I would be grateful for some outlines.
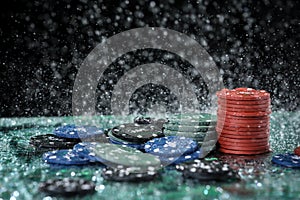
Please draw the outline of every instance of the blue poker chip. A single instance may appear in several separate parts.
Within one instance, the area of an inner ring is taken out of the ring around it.
[[[82,138],[86,138],[93,137],[104,134],[104,129],[98,128],[95,126],[77,126],[73,124],[69,125],[68,125],[57,127],[53,132],[56,136],[64,138],[78,138],[76,139]]]
[[[70,165],[79,165],[88,164],[89,162],[89,160],[88,159],[84,157],[79,155],[76,151],[69,149],[70,150],[65,149],[63,150],[51,151],[43,154],[43,160],[47,163],[51,164]]]
[[[177,136],[168,136],[166,137],[156,138],[149,141],[145,143],[145,152],[162,157],[173,157],[190,154],[196,151],[198,148],[197,142],[190,138],[183,137]]]
[[[290,153],[286,153],[288,154],[279,154],[272,157],[272,162],[279,165],[286,167],[293,168],[300,168],[300,156]]]
[[[91,162],[96,162],[105,163],[106,161],[97,156],[96,155],[93,151],[94,147],[98,144],[95,142],[82,142],[77,144],[73,147],[73,151],[74,151],[79,155],[87,159]]]

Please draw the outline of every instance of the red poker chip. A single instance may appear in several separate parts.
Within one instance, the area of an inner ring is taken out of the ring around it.
[[[249,136],[256,137],[254,136],[261,137],[265,135],[269,135],[270,131],[269,129],[265,130],[257,131],[243,131],[245,132],[241,131],[227,130],[226,129],[220,130],[221,129],[216,129],[216,130],[219,134],[226,135],[233,135],[237,137],[240,136],[245,136],[243,137]]]
[[[250,128],[236,127],[238,128],[223,126],[224,127],[218,126],[214,129],[218,132],[221,132],[225,134],[230,134],[247,135],[255,135],[267,133],[271,132],[269,127],[255,128]]]
[[[300,146],[296,148],[295,147],[294,153],[299,156],[300,156]]]
[[[264,146],[264,147],[270,143],[267,142],[262,143],[258,144],[249,143],[251,144],[244,143],[234,142],[235,143],[229,142],[225,142],[221,141],[223,142],[217,142],[219,143],[221,147],[226,148],[225,146],[229,146],[244,147],[253,147]]]
[[[263,112],[259,111],[255,112],[232,112],[218,109],[217,114],[220,115],[228,115],[233,116],[248,117],[255,117],[266,116],[270,114],[271,112],[272,111]]]
[[[220,129],[223,124],[223,128],[225,127],[238,128],[242,128],[257,129],[269,127],[270,123],[269,122],[265,123],[257,124],[253,124],[237,123],[233,123],[218,121],[217,124],[218,129],[219,127]]]
[[[235,116],[227,115],[223,115],[219,114],[218,117],[223,118],[237,120],[263,120],[270,119],[270,117],[268,116],[252,117],[243,117]]]
[[[220,117],[218,115],[218,120],[219,122],[223,122],[225,124],[229,123],[230,125],[230,123],[235,124],[266,124],[270,122],[270,120],[268,118],[264,119],[235,119],[224,117],[226,118]]]
[[[221,91],[217,92],[217,96],[220,98],[224,98],[230,100],[266,100],[270,99],[270,94],[264,90],[257,90],[250,88],[237,88],[232,90],[226,89],[222,89]]]
[[[219,136],[226,137],[226,138],[239,139],[259,139],[268,138],[270,136],[269,133],[263,133],[255,135],[243,135],[233,134],[219,133]]]
[[[271,151],[269,149],[256,151],[243,151],[229,150],[224,148],[220,148],[219,151],[223,153],[231,154],[240,155],[253,155],[267,153]]]
[[[251,101],[247,100],[229,100],[224,98],[220,98],[219,96],[218,101],[218,103],[221,103],[233,105],[252,106],[254,105],[257,106],[266,105],[270,105],[271,102],[270,99],[266,100],[249,100]]]
[[[266,145],[262,146],[242,146],[226,145],[221,145],[221,148],[232,150],[241,151],[255,151],[266,150],[270,148],[267,142]]]
[[[223,101],[218,100],[218,105],[226,108],[241,109],[251,110],[252,109],[265,109],[270,108],[270,104],[269,102],[264,104],[245,104],[247,105],[241,104],[236,104],[236,101],[235,103],[231,102]]]
[[[271,112],[271,111],[270,107],[262,108],[235,108],[224,106],[219,104],[218,109],[222,111],[233,112]]]
[[[265,138],[253,139],[239,139],[229,138],[222,136],[220,136],[218,140],[220,142],[234,142],[232,143],[236,142],[245,143],[251,144],[267,142],[269,141],[269,138]]]

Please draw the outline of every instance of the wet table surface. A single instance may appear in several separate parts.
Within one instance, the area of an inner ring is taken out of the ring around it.
[[[0,143],[1,149],[0,154],[1,158],[0,173],[0,199],[61,199],[59,198],[50,198],[38,191],[38,187],[40,182],[53,178],[70,177],[79,177],[96,182],[96,191],[94,194],[82,197],[78,197],[78,199],[300,199],[300,169],[293,169],[280,167],[271,163],[271,158],[273,154],[288,152],[292,152],[296,146],[300,146],[300,112],[273,112],[271,115],[271,121],[270,144],[272,149],[272,153],[254,156],[237,156],[215,152],[210,155],[210,157],[215,157],[227,163],[238,172],[241,178],[240,182],[222,183],[215,182],[209,183],[193,182],[183,180],[180,173],[169,167],[163,170],[163,174],[161,179],[152,182],[142,183],[122,183],[105,181],[101,176],[101,172],[102,168],[98,166],[51,168],[41,160],[41,154],[35,154],[27,147],[30,136],[51,133],[55,127],[65,124],[71,124],[79,118],[67,117],[60,117],[18,118],[4,118],[0,119],[0,132],[1,138]],[[132,121],[134,117],[121,117],[103,116],[93,118],[93,123],[97,124],[105,128],[110,128],[121,123]],[[13,148],[10,144],[12,140],[18,142],[20,148]]]

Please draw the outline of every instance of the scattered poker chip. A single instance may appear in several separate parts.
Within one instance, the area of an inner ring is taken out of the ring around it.
[[[257,90],[250,88],[238,88],[231,90],[227,89],[223,89],[217,93],[218,98],[222,99],[231,100],[269,100],[270,98],[270,94],[264,90]]]
[[[164,157],[173,157],[182,155],[186,155],[192,153],[196,151],[198,147],[197,142],[190,138],[175,136],[165,136],[167,137],[157,138],[153,139],[145,143],[145,151],[154,155],[156,155]]]
[[[138,144],[144,143],[151,139],[164,136],[162,132],[161,126],[159,126],[151,124],[142,125],[134,123],[130,123],[126,124],[123,124],[113,128],[112,131],[112,135],[113,135],[117,138],[127,141],[135,143],[140,143]]]
[[[215,139],[215,141],[218,137],[218,135],[216,131],[202,132],[186,132],[174,131],[164,130],[164,135],[167,136],[175,136],[191,138],[195,140],[196,141],[202,141],[206,138],[207,140],[211,140]]]
[[[29,143],[39,149],[40,148],[59,149],[68,149],[73,148],[74,145],[80,142],[80,140],[76,139],[62,138],[52,134],[44,134],[46,135],[42,135],[32,136]]]
[[[113,165],[120,165],[128,167],[139,167],[144,170],[150,167],[154,167],[156,168],[160,167],[160,160],[156,157],[150,154],[144,153],[138,150],[133,148],[120,145],[111,144],[107,143],[99,143],[97,144],[91,148],[95,154],[95,156],[108,162],[112,164]]]
[[[226,149],[221,147],[219,150],[220,152],[229,154],[244,155],[248,155],[261,154],[270,152],[270,149],[256,150],[234,150]]]
[[[89,162],[90,161],[86,158],[81,156],[75,151],[70,149],[71,150],[61,150],[51,151],[43,154],[43,159],[46,163],[51,164],[70,165],[79,165],[88,164]]]
[[[141,150],[144,150],[144,144],[139,144],[126,141],[120,139],[114,136],[110,130],[108,133],[108,134],[110,142],[114,144],[123,145],[134,148]]]
[[[137,117],[134,119],[134,123],[139,124],[151,124],[153,121],[153,119],[149,117],[145,117],[141,116],[139,117]]]
[[[104,164],[108,161],[104,160],[97,156],[96,155],[94,151],[94,147],[99,143],[93,142],[82,142],[77,144],[73,147],[73,151],[74,151],[81,157],[85,158],[89,160],[89,162],[99,162]]]
[[[168,119],[168,124],[173,125],[178,125],[195,126],[206,126],[215,125],[216,123],[216,117],[213,115],[206,113],[200,113],[198,114],[188,114],[176,115],[169,118]]]
[[[190,154],[178,156],[172,156],[166,157],[166,155],[163,155],[159,156],[159,158],[162,164],[167,165],[174,165],[186,162],[193,160],[198,159],[200,158],[201,152],[203,148],[210,148],[210,150],[209,151],[214,148],[211,146],[209,147],[201,147],[201,149],[194,152]]]
[[[228,181],[239,180],[240,178],[236,172],[232,170],[228,164],[223,164],[219,161],[213,160],[212,161],[200,160],[197,159],[191,162],[177,165],[176,166],[176,170],[181,171],[184,178],[191,179],[199,181]]]
[[[295,147],[294,153],[299,156],[300,156],[300,146],[296,148]]]
[[[272,162],[279,165],[286,167],[293,168],[300,168],[300,156],[291,153],[288,153],[284,154],[279,154],[272,157]]]
[[[112,168],[113,167],[107,167],[102,170],[102,174],[101,174],[104,179],[109,181],[124,182],[132,182],[136,183],[141,182],[146,182],[154,180],[158,178],[159,176],[159,174],[157,170],[153,168],[149,167],[147,171],[143,171],[141,172],[132,170],[129,168],[128,168],[121,166],[120,166]]]
[[[45,149],[41,148],[38,149],[29,144],[28,140],[24,137],[18,136],[13,136],[9,142],[10,147],[12,151],[13,151],[19,156],[31,157],[40,153],[42,153],[50,150],[47,148],[44,152],[43,150]]]
[[[78,195],[84,195],[89,194],[95,192],[95,185],[93,182],[85,180],[86,179],[80,179],[64,178],[62,179],[51,179],[44,182],[40,183],[39,187],[39,191],[43,192],[51,196],[64,196],[68,197]]]
[[[214,130],[215,126],[195,126],[179,125],[175,125],[165,124],[164,127],[165,130],[175,131],[188,132],[205,132]]]
[[[95,126],[77,126],[73,124],[69,125],[68,125],[57,127],[53,132],[56,136],[64,138],[73,138],[78,139],[83,138],[96,137],[96,136],[104,134],[104,129],[98,128]]]

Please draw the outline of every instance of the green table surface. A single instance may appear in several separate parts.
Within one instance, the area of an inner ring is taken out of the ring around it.
[[[102,168],[98,166],[51,168],[41,160],[41,154],[34,154],[26,148],[30,137],[36,135],[51,133],[55,127],[64,124],[70,124],[82,119],[79,117],[48,117],[26,118],[4,118],[0,119],[0,133],[1,137],[0,144],[0,199],[63,199],[62,197],[56,198],[52,198],[38,191],[38,187],[39,183],[50,178],[71,177],[79,177],[94,181],[96,185],[96,191],[94,194],[82,197],[73,197],[77,199],[156,199],[272,199],[300,199],[300,169],[290,169],[271,164],[271,158],[273,154],[288,152],[292,152],[296,146],[300,146],[300,112],[273,112],[271,115],[271,132],[270,141],[272,152],[267,154],[252,156],[237,156],[215,152],[210,155],[230,164],[233,169],[237,170],[242,180],[238,182],[226,183],[202,183],[183,180],[180,173],[170,167],[165,168],[161,179],[152,182],[135,184],[133,183],[122,183],[105,181],[101,176],[101,172]],[[98,116],[90,119],[93,123],[106,128],[110,128],[118,124],[132,121],[134,116],[119,117],[107,116]],[[22,148],[18,149],[14,148],[10,144],[11,141],[19,142]]]

